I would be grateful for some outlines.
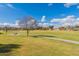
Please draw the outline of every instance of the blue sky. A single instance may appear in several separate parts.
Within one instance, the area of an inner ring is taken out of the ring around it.
[[[41,20],[42,16],[45,16],[45,18],[44,22],[52,22],[54,24],[55,23],[56,24],[60,24],[58,23],[62,20],[60,19],[65,19],[63,18],[67,19],[65,18],[70,17],[70,19],[73,18],[76,20],[79,16],[79,4],[77,3],[23,3],[25,4],[21,3],[12,3],[14,4],[10,3],[3,3],[5,4],[0,4],[0,23],[5,23],[3,22],[10,23],[15,23],[16,21],[17,20],[18,20],[24,16],[32,15],[30,16],[33,16],[39,23]]]

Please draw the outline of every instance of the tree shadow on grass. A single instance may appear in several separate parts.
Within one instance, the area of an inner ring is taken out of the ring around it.
[[[0,31],[0,35],[3,34],[5,33],[1,33]]]
[[[47,37],[52,37],[50,38],[55,37],[57,36],[45,35],[33,35],[31,36],[36,38]]]
[[[12,51],[14,49],[20,48],[20,45],[16,44],[0,44],[0,53],[8,53]]]

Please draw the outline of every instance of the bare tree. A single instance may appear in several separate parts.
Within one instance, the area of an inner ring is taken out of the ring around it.
[[[5,28],[5,32],[7,33],[8,29],[7,27],[3,27]]]
[[[23,28],[27,30],[27,39],[29,36],[29,30],[33,28],[36,24],[36,23],[35,19],[31,16],[25,16],[27,17],[23,17],[19,23],[19,25],[22,29]]]
[[[7,35],[7,33],[10,27],[8,26],[10,25],[6,25],[5,24],[4,29]]]

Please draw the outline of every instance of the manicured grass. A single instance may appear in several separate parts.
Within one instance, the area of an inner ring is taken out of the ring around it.
[[[70,40],[79,41],[79,35],[78,31],[57,31],[45,30],[47,31],[41,30],[32,30],[34,31],[30,31],[29,37],[29,41],[27,38],[27,36],[26,31],[9,31],[6,35],[6,33],[2,31],[0,32],[4,34],[0,34],[0,55],[3,56],[8,56],[6,55],[11,56],[58,56],[69,55],[67,56],[72,55],[79,55],[78,51],[79,53],[79,45],[75,44],[68,43],[55,40],[50,40],[42,37],[47,37],[45,36],[53,38],[54,37],[66,39]],[[13,34],[17,32],[18,33],[17,35]]]
[[[38,32],[38,33],[34,31],[35,34],[43,35],[48,35],[58,38],[66,39],[71,40],[79,41],[79,31],[52,31],[48,30],[50,31],[42,31]],[[44,34],[42,34],[42,33],[43,33]]]

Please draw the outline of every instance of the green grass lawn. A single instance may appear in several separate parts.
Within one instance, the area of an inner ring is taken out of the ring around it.
[[[78,55],[79,57],[79,45],[77,44],[73,44],[65,42],[54,40],[52,40],[44,38],[42,37],[49,37],[54,38],[52,37],[58,38],[70,40],[79,41],[79,32],[77,31],[57,31],[45,30],[47,31],[43,30],[32,30],[34,31],[30,31],[29,37],[29,41],[27,38],[27,36],[26,31],[10,31],[6,34],[5,32],[1,31],[0,32],[3,34],[0,34],[0,55],[3,56],[71,56],[75,55],[73,56]],[[17,32],[17,33],[19,34],[15,35],[13,34]]]

